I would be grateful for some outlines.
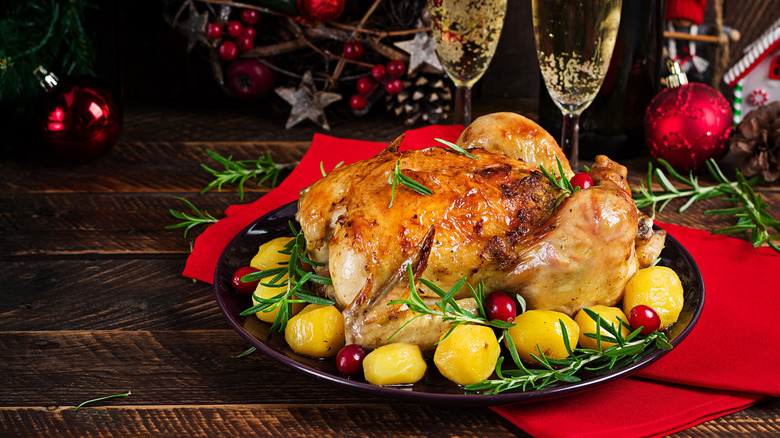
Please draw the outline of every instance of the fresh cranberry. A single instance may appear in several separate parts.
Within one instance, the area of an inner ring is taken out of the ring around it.
[[[376,87],[376,82],[369,77],[365,76],[358,79],[356,86],[357,90],[360,94],[365,96],[371,94]]]
[[[258,11],[253,9],[242,9],[240,13],[240,20],[245,24],[251,26],[257,23],[260,16]]]
[[[234,38],[238,36],[242,33],[243,27],[240,21],[233,20],[228,22],[226,27],[226,31],[229,36]]]
[[[641,333],[645,335],[649,334],[659,329],[661,322],[658,313],[650,307],[645,305],[636,305],[629,313],[629,323],[634,329],[642,327]]]
[[[406,66],[399,60],[391,60],[387,65],[386,70],[389,75],[395,78],[399,78],[404,74]]]
[[[256,37],[256,29],[253,27],[244,27],[244,29],[242,31],[242,35],[244,35],[248,36],[253,39]]]
[[[378,82],[382,82],[385,78],[387,74],[387,72],[385,66],[380,64],[377,64],[372,68],[371,73],[372,77]]]
[[[222,34],[222,27],[217,23],[211,22],[207,24],[206,28],[205,33],[208,38],[215,39],[219,38]]]
[[[401,92],[403,88],[403,84],[401,80],[396,78],[385,83],[385,88],[388,94],[394,95],[397,94]]]
[[[238,52],[237,46],[234,42],[230,41],[223,41],[218,48],[217,54],[220,59],[224,61],[229,61],[233,59],[237,56]]]
[[[361,43],[354,40],[349,40],[343,47],[343,55],[347,58],[353,60],[357,59],[361,57],[363,53],[363,47]]]
[[[248,35],[242,34],[236,38],[235,43],[239,51],[245,52],[253,48],[254,44],[254,39]]]
[[[353,110],[358,111],[365,109],[367,105],[367,101],[364,96],[363,96],[359,94],[354,94],[350,99],[350,105]]]
[[[571,178],[570,182],[575,188],[578,187],[581,189],[586,189],[593,186],[593,180],[589,174],[582,172],[576,174]]]
[[[516,316],[516,306],[512,298],[506,293],[499,291],[494,291],[487,296],[484,303],[484,307],[487,319],[492,320],[494,319],[509,322],[513,322]]]
[[[336,358],[337,369],[343,374],[347,376],[357,376],[362,370],[363,359],[364,359],[367,353],[365,349],[359,345],[355,344],[350,344],[342,348],[339,352]]]
[[[232,285],[235,291],[242,294],[250,294],[254,292],[260,280],[245,283],[241,279],[248,274],[259,271],[255,268],[250,266],[246,266],[238,269],[234,272],[232,279]]]

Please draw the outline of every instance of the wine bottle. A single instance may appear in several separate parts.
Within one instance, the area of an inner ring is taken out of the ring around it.
[[[644,113],[651,100],[662,89],[660,81],[663,73],[663,23],[665,0],[623,1],[620,25],[610,65],[600,90],[590,107],[583,112],[580,118],[579,141],[579,158],[591,160],[599,153],[614,159],[622,159],[640,155],[646,151],[644,136]],[[560,112],[545,89],[544,82],[540,77],[539,124],[558,139],[562,130]]]

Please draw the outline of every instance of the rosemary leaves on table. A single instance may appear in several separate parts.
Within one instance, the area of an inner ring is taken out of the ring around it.
[[[625,337],[617,327],[589,309],[583,309],[596,323],[596,333],[589,333],[585,335],[596,339],[600,347],[602,341],[617,344],[603,350],[572,348],[564,323],[559,320],[565,346],[570,356],[564,359],[547,358],[539,349],[539,355],[532,355],[542,368],[531,368],[526,366],[519,357],[513,342],[506,342],[516,368],[504,369],[504,357],[499,357],[496,367],[497,379],[489,379],[463,387],[468,391],[481,392],[490,395],[512,390],[528,391],[545,389],[554,384],[565,384],[581,382],[581,377],[576,374],[584,370],[590,371],[613,370],[622,368],[638,361],[657,349],[671,350],[672,347],[667,338],[662,332],[656,331],[646,335],[641,335],[641,328],[634,330]],[[620,323],[628,326],[625,322]]]
[[[768,206],[752,188],[763,180],[759,177],[748,179],[735,168],[736,181],[731,181],[726,177],[713,159],[706,161],[707,169],[718,184],[706,186],[700,184],[697,176],[691,171],[688,177],[679,174],[666,160],[658,159],[660,163],[674,179],[690,187],[690,189],[678,189],[672,183],[661,168],[654,168],[652,163],[648,164],[647,180],[642,182],[638,189],[634,189],[633,199],[638,208],[651,207],[651,217],[664,209],[669,202],[676,199],[685,199],[684,204],[677,210],[680,214],[697,201],[720,196],[722,200],[731,203],[734,207],[704,211],[705,214],[734,216],[738,222],[734,225],[714,230],[713,234],[747,233],[754,248],[766,244],[780,254],[780,247],[775,241],[780,239],[780,223],[772,217],[768,211]],[[663,190],[659,192],[652,191],[653,176]]]
[[[283,331],[291,316],[291,306],[295,303],[305,303],[325,305],[334,305],[333,301],[316,296],[309,287],[313,283],[328,285],[332,284],[331,279],[314,273],[310,268],[323,266],[323,264],[310,259],[306,253],[306,240],[302,231],[297,231],[295,227],[290,221],[289,226],[294,236],[280,253],[287,255],[289,259],[278,267],[251,273],[242,277],[242,282],[251,282],[265,279],[271,277],[270,281],[261,284],[268,287],[279,288],[281,292],[270,298],[265,298],[253,295],[254,300],[259,303],[239,313],[243,316],[254,314],[258,312],[279,310],[269,331]]]
[[[176,197],[174,198],[182,202],[192,210],[192,213],[179,212],[173,209],[169,209],[170,214],[176,218],[181,220],[182,222],[163,227],[166,229],[170,229],[185,228],[184,233],[184,237],[187,238],[187,232],[192,228],[199,225],[209,225],[218,221],[218,220],[206,211],[201,211],[189,201],[180,197]]]
[[[284,174],[289,172],[299,163],[276,164],[272,158],[270,152],[261,153],[259,157],[255,160],[233,160],[232,156],[224,157],[209,149],[206,149],[206,153],[213,159],[223,166],[225,170],[216,170],[211,168],[205,164],[201,163],[202,167],[213,175],[216,178],[206,186],[201,192],[202,195],[215,187],[221,192],[222,185],[226,183],[238,183],[239,197],[243,201],[244,190],[244,183],[251,178],[258,178],[257,185],[261,185],[266,182],[272,188],[276,187]]]
[[[85,401],[81,403],[72,410],[75,412],[79,410],[79,409],[88,404],[92,403],[120,397],[125,397],[131,395],[131,391],[127,391],[126,393],[122,393],[114,394],[89,400]]]

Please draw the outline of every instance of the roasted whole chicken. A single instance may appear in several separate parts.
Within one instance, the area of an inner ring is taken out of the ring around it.
[[[403,304],[388,305],[392,300],[409,298],[409,266],[417,277],[428,279],[446,290],[463,278],[473,287],[482,281],[486,293],[496,290],[523,295],[529,309],[558,310],[573,316],[580,308],[597,304],[614,305],[621,299],[626,282],[638,268],[651,264],[663,248],[665,233],[653,230],[651,220],[636,210],[626,178],[626,168],[600,155],[589,171],[595,186],[564,196],[540,170],[540,165],[550,172],[559,172],[557,158],[561,163],[566,179],[572,175],[567,160],[552,137],[531,120],[516,114],[498,113],[476,119],[462,134],[457,144],[479,159],[442,147],[398,152],[397,141],[373,158],[336,169],[327,176],[301,192],[297,217],[307,240],[309,256],[325,266],[316,268],[318,274],[330,277],[333,284],[320,290],[344,312],[347,342],[373,348],[391,341],[416,343],[425,351],[431,351],[439,337],[448,330],[448,323],[435,316],[418,317],[402,330],[398,330],[416,315]],[[426,196],[402,184],[390,184],[395,169],[433,191]],[[460,307],[473,310],[477,307],[467,286],[456,295]],[[419,293],[432,304],[439,297],[420,286]]]

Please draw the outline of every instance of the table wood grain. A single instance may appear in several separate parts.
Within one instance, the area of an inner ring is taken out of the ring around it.
[[[220,218],[228,205],[256,200],[269,189],[247,184],[245,200],[240,201],[234,187],[200,194],[211,178],[200,166],[209,160],[206,149],[245,160],[269,151],[277,162],[294,162],[304,154],[316,127],[306,126],[286,132],[278,115],[262,118],[247,112],[215,112],[190,108],[128,107],[124,132],[118,144],[102,159],[86,165],[68,165],[35,148],[0,162],[0,289],[0,436],[51,437],[233,436],[337,437],[346,436],[426,436],[503,437],[527,435],[487,408],[417,405],[370,397],[348,391],[295,372],[258,353],[236,359],[249,345],[228,326],[215,302],[210,285],[185,279],[181,273],[199,228],[182,237],[182,231],[164,228],[177,222],[167,211],[186,208],[175,197],[183,197]],[[780,403],[775,399],[679,432],[675,436],[749,435],[780,436]],[[334,125],[332,135],[388,142],[406,129],[395,119],[372,117]],[[704,210],[718,206],[717,199],[697,204],[682,216],[669,207],[658,218],[664,221],[707,229],[729,224],[729,219],[706,216]],[[133,395],[93,404],[74,412],[74,406],[89,399],[128,391]],[[643,174],[647,156],[629,160],[634,184]],[[768,188],[762,194],[778,215],[780,193]]]

